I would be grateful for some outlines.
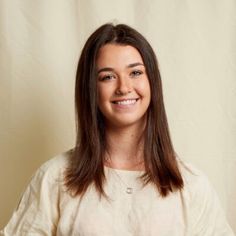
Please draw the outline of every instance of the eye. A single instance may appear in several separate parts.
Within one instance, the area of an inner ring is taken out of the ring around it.
[[[135,70],[130,73],[131,77],[137,77],[141,75],[142,73],[143,75],[143,71],[139,70]]]
[[[108,81],[115,78],[115,76],[111,74],[106,75],[102,76],[98,79],[101,81]]]

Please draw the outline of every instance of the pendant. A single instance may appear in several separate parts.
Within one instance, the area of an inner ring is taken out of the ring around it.
[[[129,187],[127,187],[126,192],[128,194],[132,194],[133,190],[133,188]]]

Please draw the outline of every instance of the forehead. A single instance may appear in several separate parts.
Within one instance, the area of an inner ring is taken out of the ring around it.
[[[143,64],[143,61],[141,56],[139,52],[135,47],[128,45],[110,44],[106,44],[100,48],[96,62],[98,68],[105,66],[115,67],[124,66],[132,63],[136,63],[139,62]]]

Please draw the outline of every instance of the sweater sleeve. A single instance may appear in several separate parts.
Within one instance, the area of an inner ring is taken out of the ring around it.
[[[49,235],[56,235],[56,227],[59,215],[58,212],[59,185],[59,180],[54,174],[55,171],[49,168],[45,163],[42,167],[37,170],[26,189],[20,201],[18,206],[15,210],[10,220],[3,230],[0,233],[0,235],[9,236],[19,236],[32,235],[36,236]]]
[[[198,179],[194,186],[194,190],[192,194],[192,199],[190,208],[191,210],[191,235],[196,236],[208,236],[212,235],[217,236],[235,236],[232,230],[228,224],[224,213],[219,201],[218,197],[215,191],[210,183],[208,179],[205,175],[201,174],[197,179]]]

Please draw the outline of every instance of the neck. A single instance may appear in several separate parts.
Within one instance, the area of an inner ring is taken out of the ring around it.
[[[106,137],[107,147],[106,160],[105,164],[110,167],[113,168],[131,170],[143,170],[144,166],[143,159],[143,149],[144,145],[143,134],[145,125],[144,127],[143,123],[140,127],[134,126],[126,127],[120,128],[122,127],[116,127],[108,126],[106,129]]]

